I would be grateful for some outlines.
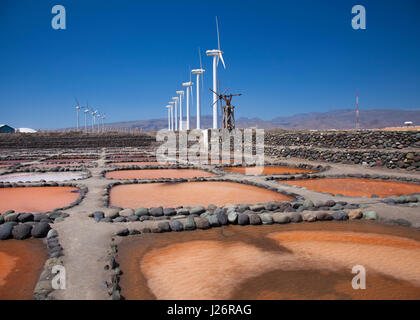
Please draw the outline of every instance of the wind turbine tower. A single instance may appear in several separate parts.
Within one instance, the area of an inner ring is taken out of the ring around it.
[[[104,129],[104,121],[106,117],[104,113],[101,118],[102,120],[102,132],[106,131]]]
[[[186,119],[186,130],[190,130],[190,87],[193,86],[194,83],[190,81],[182,84],[183,87],[186,87],[186,114],[187,112]],[[192,92],[192,87],[191,89],[191,94]]]
[[[95,117],[95,116],[97,112],[98,111],[96,111],[92,109],[91,110],[92,120],[91,125],[92,129],[92,133],[94,133]]]
[[[171,131],[171,107],[170,105],[166,105],[166,107],[168,111],[168,131]]]
[[[200,129],[201,127],[200,118],[201,120],[200,109],[200,84],[199,86],[200,80],[200,75],[202,75],[205,71],[205,70],[201,68],[199,69],[195,69],[191,70],[192,75],[193,74],[196,74],[196,108],[197,106],[196,115],[196,129]]]
[[[77,131],[79,130],[79,110],[82,108],[79,103],[77,99],[75,97],[76,103],[76,111],[77,119],[76,123]]]
[[[218,93],[217,82],[217,69],[219,61],[220,60],[221,60],[224,67],[226,69],[225,63],[222,56],[223,52],[220,49],[220,48],[219,30],[217,16],[216,19],[217,35],[218,45],[218,49],[208,50],[206,51],[206,55],[209,56],[213,56],[213,111],[213,129],[217,129],[218,125],[218,103],[217,105],[218,98],[217,91]]]
[[[177,97],[172,97],[173,102],[174,101],[175,117],[175,131],[178,131],[178,118],[177,105],[177,101],[180,99]]]
[[[101,115],[97,109],[96,113],[97,112],[97,131],[99,134],[100,130],[100,123]]]
[[[85,128],[85,133],[88,133],[87,124],[87,116],[89,112],[89,110],[88,106],[87,106],[84,111]]]
[[[358,92],[357,90],[356,97],[356,130],[359,130],[360,126],[359,128],[359,99]]]
[[[182,90],[176,91],[179,97],[179,111],[180,109],[179,116],[179,130],[182,131],[183,129],[183,117],[182,100],[182,96],[184,95],[184,91]]]
[[[176,102],[172,101],[168,103],[171,107],[171,130],[174,131],[175,129],[175,124],[174,111],[174,107],[175,103]]]

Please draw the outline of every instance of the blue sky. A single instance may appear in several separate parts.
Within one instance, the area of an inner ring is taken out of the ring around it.
[[[218,70],[222,88],[229,87],[232,93],[240,92],[244,95],[233,100],[237,117],[258,117],[265,119],[299,113],[349,108],[354,108],[356,90],[360,91],[360,109],[397,108],[411,110],[420,109],[420,3],[416,0],[361,1],[357,0],[279,1],[219,0],[205,1],[127,1],[57,0],[53,1],[13,0],[0,0],[0,123],[7,123],[15,127],[52,128],[75,126],[74,95],[85,105],[86,101],[108,115],[109,121],[123,121],[166,117],[165,105],[185,81],[189,81],[189,68],[199,68],[198,47],[201,47],[203,66],[206,70],[202,95],[202,114],[211,114],[209,89],[212,82],[211,58],[205,55],[205,50],[217,48],[215,16],[219,17],[221,45],[227,66],[225,71],[220,64]],[[51,26],[51,8],[58,3],[66,7],[67,14],[67,30],[54,30]],[[351,8],[358,3],[366,7],[367,30],[353,30],[351,26]]]

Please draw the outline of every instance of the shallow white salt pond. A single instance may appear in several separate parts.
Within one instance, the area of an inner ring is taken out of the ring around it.
[[[3,175],[0,176],[0,182],[35,182],[39,181],[44,180],[48,182],[57,182],[66,181],[74,179],[83,179],[87,177],[87,173],[83,172],[47,172],[43,173],[23,172],[15,173]]]

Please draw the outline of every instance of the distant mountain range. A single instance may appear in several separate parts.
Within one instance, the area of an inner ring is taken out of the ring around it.
[[[236,120],[236,124],[238,128],[256,127],[266,129],[274,129],[278,128],[291,130],[314,129],[350,129],[355,128],[355,110],[333,110],[335,111],[306,113],[285,117],[276,117],[271,120],[264,120],[257,118],[251,118],[241,117]],[[360,110],[360,128],[365,129],[379,129],[389,127],[398,127],[403,125],[405,121],[412,121],[414,125],[420,125],[420,110],[398,110],[388,109],[378,110]],[[107,127],[118,128],[135,129],[142,128],[143,131],[149,132],[167,128],[167,118],[160,119],[140,120],[110,123],[106,125]],[[201,117],[201,122],[202,128],[208,128],[212,126],[212,118],[209,114]],[[195,117],[191,117],[191,127],[195,128]]]

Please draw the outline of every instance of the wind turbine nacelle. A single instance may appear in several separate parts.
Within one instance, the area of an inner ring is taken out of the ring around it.
[[[184,91],[180,90],[181,91],[177,91],[175,92],[179,95],[183,95],[184,93]]]
[[[187,87],[193,86],[194,84],[194,83],[190,81],[191,82],[188,82],[182,83],[182,86]]]
[[[205,70],[203,69],[195,69],[191,70],[191,73],[194,74],[201,74],[205,72]]]
[[[178,101],[180,99],[177,97],[173,97],[172,98],[174,101]]]
[[[206,53],[207,56],[218,56],[219,54],[223,54],[223,52],[222,51],[217,49],[212,49],[214,50],[207,50]]]

